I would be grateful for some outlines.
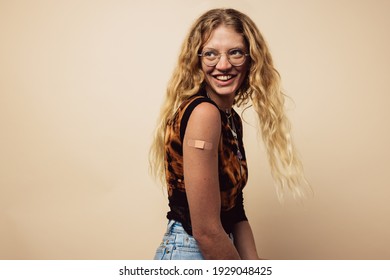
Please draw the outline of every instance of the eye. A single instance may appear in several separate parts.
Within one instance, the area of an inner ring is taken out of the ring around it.
[[[202,55],[203,56],[207,58],[212,58],[210,59],[215,58],[218,56],[218,53],[215,51],[209,50],[208,51],[204,51]]]
[[[229,56],[236,57],[240,57],[245,55],[245,52],[243,50],[239,49],[233,49],[229,51],[228,54]]]

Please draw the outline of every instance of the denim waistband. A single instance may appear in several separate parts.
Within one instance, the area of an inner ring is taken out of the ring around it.
[[[169,220],[168,222],[167,229],[166,233],[183,233],[187,234],[183,227],[181,223],[175,220]]]
[[[178,244],[189,244],[187,243],[192,242],[195,240],[194,237],[188,234],[183,227],[181,223],[175,220],[169,220],[167,227],[167,229],[165,235],[166,240],[167,238],[173,241]],[[233,242],[233,234],[231,233],[227,235]]]
[[[198,247],[196,242],[193,236],[189,235],[184,229],[181,223],[177,221],[173,220],[169,220],[164,238],[164,243],[166,244],[173,243],[178,246],[183,246],[196,248]]]

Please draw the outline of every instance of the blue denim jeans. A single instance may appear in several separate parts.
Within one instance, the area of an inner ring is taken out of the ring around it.
[[[204,258],[201,253],[196,241],[193,236],[186,233],[181,223],[171,219],[168,223],[167,230],[160,245],[157,249],[153,260],[203,260]]]

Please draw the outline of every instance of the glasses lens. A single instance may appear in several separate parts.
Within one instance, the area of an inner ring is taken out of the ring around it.
[[[226,53],[229,63],[234,66],[240,66],[245,62],[246,56],[246,55],[242,50],[238,49],[233,49],[235,50],[231,50],[227,53]],[[205,51],[199,56],[201,56],[204,64],[208,66],[212,67],[217,65],[222,55],[215,51]]]
[[[244,51],[243,51],[240,49],[232,49],[234,50],[230,50],[227,55],[230,63],[234,66],[239,66],[243,64],[245,60],[246,57]]]
[[[203,62],[208,66],[214,66],[218,63],[219,59],[219,54],[217,52],[213,51],[204,51],[202,54]]]

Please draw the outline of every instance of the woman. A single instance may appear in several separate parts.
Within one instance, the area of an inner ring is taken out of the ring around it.
[[[279,73],[274,69],[271,56],[264,40],[254,23],[249,17],[233,9],[213,9],[202,15],[193,25],[182,46],[179,60],[168,87],[165,103],[161,112],[160,122],[151,150],[150,158],[154,175],[164,177],[167,185],[170,210],[167,215],[169,222],[163,241],[157,251],[154,259],[259,259],[250,225],[244,211],[242,192],[247,180],[247,171],[246,156],[242,139],[242,123],[240,117],[232,107],[243,105],[251,101],[259,119],[263,138],[268,154],[273,175],[281,190],[287,188],[300,195],[299,183],[304,179],[300,162],[292,145],[289,130],[289,125],[283,110],[284,100],[280,87]]]

